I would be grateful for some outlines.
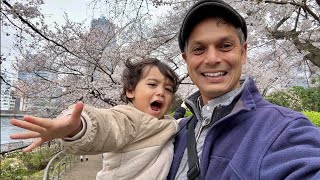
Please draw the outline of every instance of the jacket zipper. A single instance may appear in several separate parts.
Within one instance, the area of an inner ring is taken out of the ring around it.
[[[214,123],[213,123],[211,128],[209,129],[211,129],[221,122],[230,117],[236,114],[237,114],[241,111],[250,111],[250,108],[245,108],[243,109],[242,109],[233,113],[231,113],[222,118]],[[202,129],[210,124],[210,123],[206,125],[201,127],[201,132],[202,130]],[[197,138],[199,138],[200,136],[200,130],[198,135],[197,133]],[[216,118],[216,115],[214,114],[212,119],[213,121],[213,118]],[[216,108],[214,112],[212,113],[215,113],[217,108]],[[196,139],[196,140],[197,141],[199,139]]]
[[[209,122],[205,121],[205,120],[204,118],[201,124],[201,126],[198,132],[197,131],[196,139],[196,143],[200,137],[202,131],[205,127],[209,126],[212,121],[218,116],[216,115],[217,109],[219,109],[221,105],[217,105],[219,106],[215,107],[214,112],[213,110],[212,116]]]
[[[200,135],[203,129],[207,126],[209,125],[205,123],[202,123],[200,128],[198,132],[197,131],[196,139],[196,143],[200,137]]]

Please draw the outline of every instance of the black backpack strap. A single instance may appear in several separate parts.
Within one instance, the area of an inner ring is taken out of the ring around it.
[[[187,143],[188,161],[189,169],[187,173],[188,180],[201,180],[200,168],[199,163],[199,159],[197,153],[196,145],[195,132],[195,128],[196,120],[195,116],[188,122],[187,127],[188,130],[187,135]]]

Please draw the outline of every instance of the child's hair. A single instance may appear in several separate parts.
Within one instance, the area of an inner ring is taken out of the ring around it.
[[[144,69],[146,68],[157,67],[161,73],[171,81],[173,85],[173,94],[177,91],[179,83],[179,79],[176,73],[167,65],[155,58],[148,58],[141,61],[137,62],[134,63],[129,60],[126,60],[125,65],[126,67],[124,71],[122,76],[123,90],[121,94],[121,100],[127,103],[132,101],[126,95],[127,90],[128,91],[133,91],[140,80]]]

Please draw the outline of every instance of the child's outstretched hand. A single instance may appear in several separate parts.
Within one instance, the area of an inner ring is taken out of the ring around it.
[[[24,121],[13,119],[10,121],[12,125],[25,129],[30,130],[27,132],[9,135],[11,139],[24,139],[37,138],[33,143],[23,150],[25,152],[29,152],[43,144],[47,141],[59,138],[71,137],[75,135],[82,130],[82,126],[81,119],[80,119],[84,104],[82,102],[78,102],[75,106],[73,110],[71,115],[66,116],[53,120],[42,118],[30,116],[24,116],[23,119]]]

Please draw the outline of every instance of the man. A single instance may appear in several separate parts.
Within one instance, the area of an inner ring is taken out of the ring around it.
[[[180,124],[181,130],[177,135],[175,142],[175,153],[168,179],[269,179],[320,179],[320,129],[312,124],[307,118],[300,113],[269,103],[259,93],[252,78],[245,78],[240,80],[242,65],[246,63],[247,49],[247,27],[244,18],[228,4],[219,0],[201,0],[189,9],[186,14],[179,33],[179,45],[191,79],[199,90],[184,101],[193,114],[191,118],[184,119]]]

